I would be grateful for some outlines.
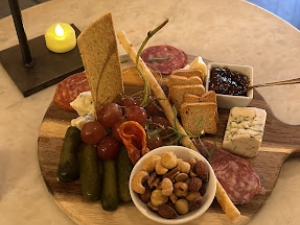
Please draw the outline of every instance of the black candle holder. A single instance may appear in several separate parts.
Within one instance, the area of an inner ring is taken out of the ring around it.
[[[19,41],[19,45],[14,46],[0,52],[0,61],[8,74],[22,93],[24,97],[31,95],[64,79],[70,75],[84,70],[78,47],[77,46],[69,52],[63,53],[54,53],[47,49],[45,41],[44,35],[39,36],[31,40],[27,41],[26,35],[23,26],[20,8],[17,0],[9,0],[10,5]],[[73,23],[71,25],[75,31],[76,37],[80,34],[79,30]]]

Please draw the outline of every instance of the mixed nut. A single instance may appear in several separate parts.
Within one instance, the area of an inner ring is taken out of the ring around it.
[[[176,218],[180,215],[184,215],[191,211],[195,210],[201,207],[204,195],[206,191],[206,185],[209,179],[209,169],[205,162],[194,158],[191,158],[187,161],[177,157],[173,152],[165,152],[160,155],[153,155],[147,158],[142,165],[141,170],[133,176],[131,184],[133,191],[137,193],[142,201],[146,204],[150,210],[158,213],[162,218],[172,219]]]

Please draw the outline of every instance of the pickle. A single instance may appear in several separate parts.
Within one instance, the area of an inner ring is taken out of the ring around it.
[[[98,156],[96,151],[96,147],[93,145],[84,143],[80,148],[80,156],[79,160],[80,174],[80,179],[82,194],[84,199],[88,201],[94,201],[100,199],[101,189],[101,182],[102,184],[99,168]]]
[[[121,201],[127,202],[131,201],[131,198],[129,188],[129,180],[131,172],[133,168],[133,165],[128,155],[128,153],[125,147],[121,147],[120,151],[117,158],[117,168],[118,188],[118,194]]]
[[[105,160],[103,163],[103,182],[101,193],[101,204],[103,209],[107,211],[114,211],[118,208],[119,202],[118,192],[117,187],[117,179],[116,162],[113,160]]]
[[[63,182],[68,182],[77,180],[79,177],[79,168],[78,159],[77,155],[79,146],[81,142],[80,130],[76,127],[70,126],[67,130],[65,136],[58,167],[57,174],[58,179]]]

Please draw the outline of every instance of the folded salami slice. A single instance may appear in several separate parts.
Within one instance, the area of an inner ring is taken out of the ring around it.
[[[143,51],[141,54],[141,57],[148,67],[159,73],[163,75],[168,75],[172,73],[172,71],[182,68],[188,64],[188,57],[183,51],[172,46],[166,45],[158,45],[156,46],[152,46],[145,49]]]
[[[68,111],[75,111],[70,105],[71,102],[75,100],[78,95],[83,92],[88,91],[90,90],[87,78],[85,72],[81,72],[70,76],[58,83],[57,86],[54,96],[54,102],[60,107]]]
[[[256,194],[261,193],[262,189],[259,176],[251,165],[244,159],[227,151],[220,148],[215,148],[210,163],[220,184],[221,184],[231,200],[235,205],[240,205],[249,203]],[[213,146],[213,145],[207,142],[204,142],[204,144],[209,151]],[[205,156],[207,156],[207,154],[201,146],[202,145],[198,145],[201,153]]]

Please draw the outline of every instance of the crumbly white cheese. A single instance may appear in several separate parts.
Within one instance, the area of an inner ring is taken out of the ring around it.
[[[95,117],[94,114],[87,114],[80,116],[75,119],[71,120],[71,126],[74,126],[81,130],[84,125],[89,122],[95,121]]]
[[[264,129],[267,115],[266,111],[262,109],[254,107],[233,107],[230,112],[222,147],[233,153],[244,156],[249,157],[255,157],[257,154],[263,138]]]
[[[81,130],[84,124],[89,123],[87,122],[95,121],[95,112],[91,94],[90,90],[86,92],[83,92],[79,94],[75,100],[70,103],[70,104],[74,110],[78,113],[79,117],[71,121],[71,125],[76,127]]]
[[[70,103],[71,106],[78,114],[80,116],[87,114],[88,114],[94,111],[94,107],[92,98],[91,93],[90,91],[86,91],[88,92],[83,92],[79,94],[75,100]]]

